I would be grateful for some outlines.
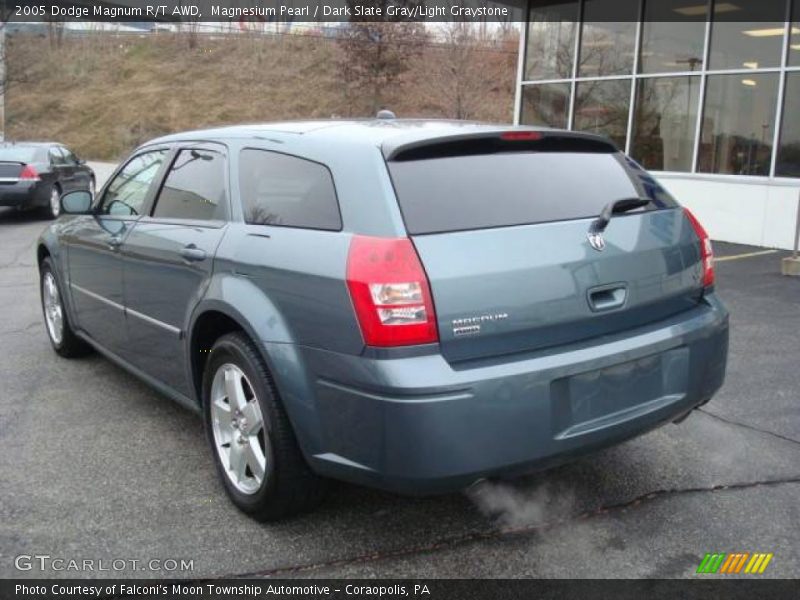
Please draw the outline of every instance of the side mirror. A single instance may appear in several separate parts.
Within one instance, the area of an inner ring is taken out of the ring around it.
[[[82,166],[86,164],[86,160],[81,158],[76,158],[76,164],[80,165]]]
[[[90,192],[86,191],[74,191],[61,196],[61,204],[62,212],[66,214],[83,215],[91,213],[92,205],[92,196]]]

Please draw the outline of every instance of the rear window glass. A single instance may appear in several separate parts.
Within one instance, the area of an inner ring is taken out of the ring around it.
[[[529,224],[594,217],[611,201],[634,197],[650,197],[652,201],[645,210],[675,207],[675,203],[665,191],[656,195],[646,188],[638,178],[633,179],[627,171],[622,153],[598,152],[507,152],[482,155],[453,156],[420,160],[389,161],[388,165],[408,232],[412,234],[422,234]]]
[[[25,163],[36,162],[40,162],[41,156],[46,150],[34,147],[0,147],[0,162],[20,162]]]

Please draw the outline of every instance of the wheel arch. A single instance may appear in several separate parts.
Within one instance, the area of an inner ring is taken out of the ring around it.
[[[45,243],[40,241],[37,246],[37,264],[40,269],[45,258],[49,258],[53,254],[51,254],[50,250]]]
[[[231,301],[212,296],[207,297],[195,308],[186,334],[189,376],[198,405],[202,405],[202,383],[204,370],[209,351],[218,338],[233,331],[241,331],[253,341],[266,365],[297,438],[299,446],[307,459],[315,454],[321,443],[321,433],[319,421],[314,408],[313,391],[302,354],[283,325],[283,321],[273,303],[259,290],[241,290],[231,296]]]

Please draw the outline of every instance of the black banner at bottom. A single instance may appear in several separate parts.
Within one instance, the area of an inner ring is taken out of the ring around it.
[[[800,590],[797,580],[766,580],[721,578],[699,580],[402,580],[322,580],[224,579],[202,581],[178,580],[34,580],[0,580],[0,600],[80,600],[89,599],[192,600],[197,599],[220,600],[291,599],[328,600],[396,599],[409,598],[424,600],[537,599],[569,600],[573,598],[655,599],[660,598],[702,599],[723,597],[742,600],[798,598]]]

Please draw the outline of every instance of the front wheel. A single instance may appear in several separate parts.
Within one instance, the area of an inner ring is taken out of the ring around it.
[[[279,398],[270,374],[257,349],[249,338],[242,333],[231,333],[220,338],[211,349],[204,373],[202,390],[206,430],[216,466],[226,491],[236,507],[259,521],[277,520],[310,510],[322,500],[325,486],[323,480],[310,471],[297,444],[293,430]]]
[[[63,295],[50,258],[45,258],[40,267],[40,288],[43,313],[47,332],[51,343],[56,353],[65,358],[72,358],[82,356],[89,353],[91,349],[88,344],[75,335],[63,302]]]

